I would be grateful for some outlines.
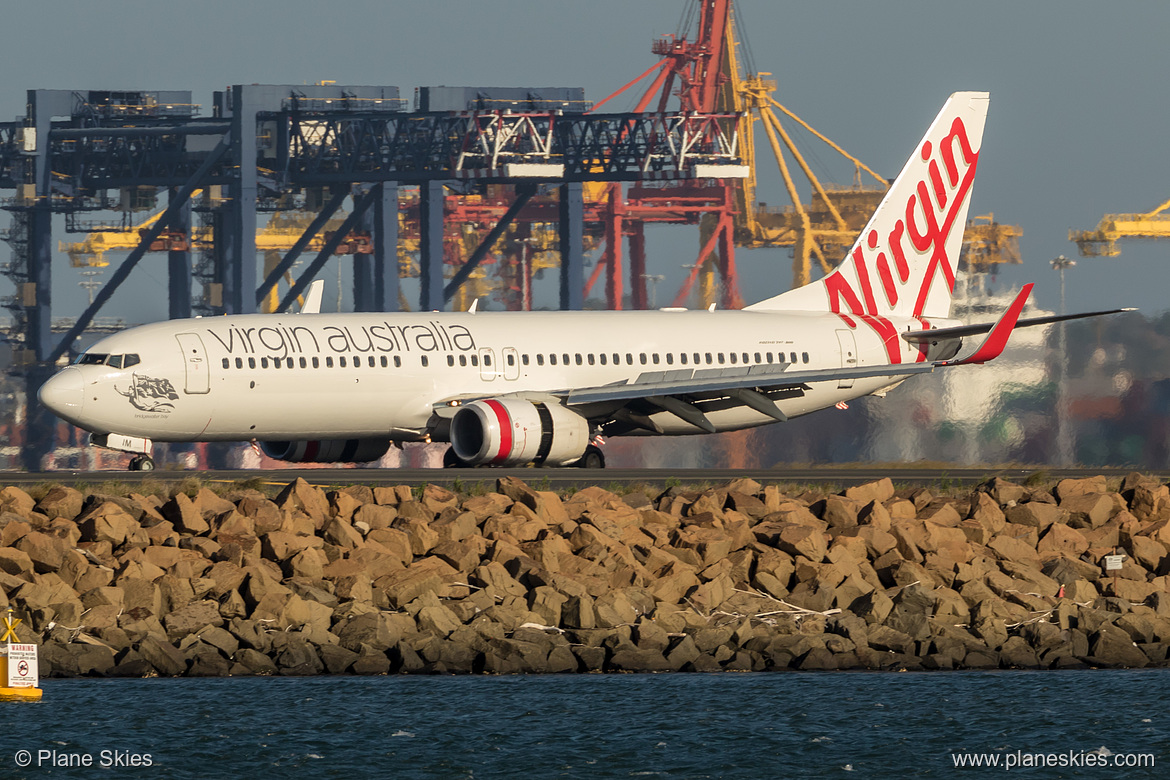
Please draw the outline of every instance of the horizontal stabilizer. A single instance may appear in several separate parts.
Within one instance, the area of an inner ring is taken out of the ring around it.
[[[915,343],[934,342],[986,333],[992,330],[996,323],[984,323],[962,326],[926,330],[910,331],[900,335],[904,340]],[[1137,308],[1123,308],[1112,310],[1021,319],[1017,321],[1016,328],[1030,327],[1066,321],[1137,311]]]

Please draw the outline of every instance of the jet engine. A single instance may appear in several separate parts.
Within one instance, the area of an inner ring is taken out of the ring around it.
[[[516,399],[484,399],[467,404],[457,411],[451,422],[450,438],[455,455],[469,465],[522,465],[530,462],[559,466],[578,460],[585,452],[590,442],[590,426],[585,418],[561,405]]]
[[[379,459],[386,453],[390,445],[389,440],[373,439],[351,439],[347,440],[274,441],[260,442],[260,446],[265,455],[273,459],[296,463],[362,463]]]

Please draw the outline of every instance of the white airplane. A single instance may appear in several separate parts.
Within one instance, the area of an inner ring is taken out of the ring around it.
[[[363,462],[379,459],[392,444],[411,441],[451,442],[445,466],[604,466],[599,436],[684,435],[737,430],[781,421],[885,391],[915,374],[990,360],[1001,353],[1014,327],[1055,322],[1062,317],[1018,320],[1032,286],[1027,284],[996,324],[964,325],[948,316],[989,98],[987,93],[959,92],[949,98],[840,267],[819,281],[738,310],[567,312],[360,313],[320,314],[318,288],[299,315],[256,314],[168,321],[135,327],[101,340],[42,386],[39,400],[58,417],[92,432],[91,444],[136,454],[131,470],[152,469],[151,442],[254,441],[271,457],[290,462]],[[964,338],[984,335],[983,340],[960,357]]]

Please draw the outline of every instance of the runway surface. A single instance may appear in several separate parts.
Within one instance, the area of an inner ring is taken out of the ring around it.
[[[1104,475],[1110,480],[1122,478],[1134,469],[978,468],[926,468],[877,465],[873,466],[832,466],[759,470],[705,469],[668,470],[656,469],[581,469],[489,468],[467,469],[308,469],[216,471],[168,471],[139,472],[117,471],[83,472],[10,472],[0,475],[0,484],[26,486],[53,483],[91,486],[118,483],[132,486],[145,483],[176,483],[192,478],[208,482],[283,485],[300,478],[321,486],[367,485],[371,486],[435,484],[470,489],[477,485],[493,486],[497,478],[514,476],[540,489],[580,488],[592,485],[604,487],[638,485],[659,488],[674,486],[712,486],[747,477],[762,483],[846,487],[889,477],[899,486],[937,486],[942,488],[972,486],[996,476],[1018,483]],[[1170,481],[1170,472],[1141,472],[1165,482]]]

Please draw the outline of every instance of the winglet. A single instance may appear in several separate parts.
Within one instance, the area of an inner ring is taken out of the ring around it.
[[[999,319],[976,350],[970,356],[954,361],[948,361],[940,365],[955,365],[982,364],[999,356],[1005,347],[1011,334],[1030,295],[1034,285],[1028,282],[1022,289],[1013,302]]]
[[[304,302],[300,310],[300,314],[319,314],[320,312],[323,294],[324,280],[316,280],[311,282],[304,296]]]

